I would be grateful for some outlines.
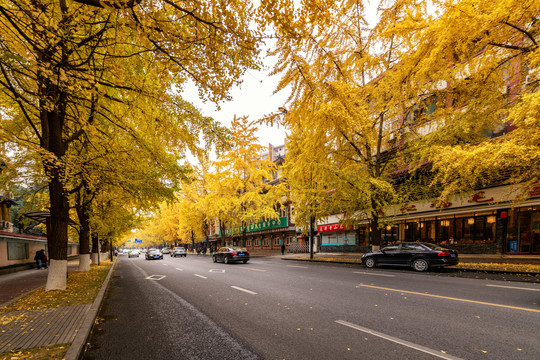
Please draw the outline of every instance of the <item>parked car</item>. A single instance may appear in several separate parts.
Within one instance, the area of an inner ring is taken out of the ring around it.
[[[128,253],[128,258],[135,257],[139,257],[140,253],[139,250],[130,250]]]
[[[398,244],[390,245],[374,252],[367,253],[362,256],[362,262],[366,267],[371,268],[379,265],[398,266],[404,266],[411,267],[417,271],[424,271],[434,267],[442,267],[459,264],[459,260],[457,251],[444,248],[434,244],[415,242],[406,242]]]
[[[163,259],[163,255],[160,250],[154,249],[150,250],[146,253],[146,260],[159,259]]]
[[[246,263],[250,260],[250,255],[248,251],[244,248],[222,247],[216,252],[212,255],[213,262],[222,262],[226,264],[233,262],[241,262]]]
[[[163,248],[162,250],[161,248],[161,253],[164,254],[168,254],[172,251],[168,248]]]
[[[174,247],[171,252],[171,257],[175,257],[180,256],[187,257],[187,254],[184,248],[182,247]]]

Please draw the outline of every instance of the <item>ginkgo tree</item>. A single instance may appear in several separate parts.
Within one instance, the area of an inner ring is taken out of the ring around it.
[[[16,142],[39,154],[49,184],[50,206],[50,230],[48,238],[51,263],[47,285],[47,290],[62,289],[66,286],[67,229],[70,205],[65,183],[69,176],[69,151],[75,141],[90,134],[97,118],[108,121],[109,126],[131,132],[133,128],[125,125],[123,115],[138,109],[143,116],[140,121],[156,121],[153,113],[144,111],[149,100],[167,102],[173,107],[172,89],[181,89],[186,79],[192,79],[198,84],[202,94],[215,101],[227,98],[227,90],[238,81],[246,68],[257,67],[254,57],[258,53],[257,32],[249,27],[253,12],[251,6],[241,1],[231,1],[226,4],[218,1],[177,3],[166,1],[86,2],[6,0],[2,2],[0,14],[0,43],[3,49],[0,60],[2,104],[2,139]],[[199,136],[188,131],[185,136]],[[125,108],[118,112],[120,104]]]
[[[270,184],[276,172],[276,165],[269,159],[263,157],[266,149],[258,143],[258,139],[256,135],[257,127],[246,117],[235,117],[231,124],[232,135],[231,148],[213,163],[214,172],[208,173],[205,185],[206,194],[204,198],[207,219],[219,219],[222,237],[226,232],[232,235],[245,234],[246,226],[250,223],[261,221],[261,219],[271,219],[278,218],[277,210],[281,203],[285,201],[286,189],[284,183]]]
[[[401,165],[397,155],[403,114],[402,99],[406,96],[404,86],[409,73],[395,66],[409,50],[406,42],[409,36],[407,32],[386,33],[388,26],[399,21],[405,14],[416,11],[417,2],[397,2],[381,8],[380,22],[370,28],[366,20],[364,3],[347,1],[306,1],[299,4],[293,1],[266,2],[268,17],[276,30],[277,44],[273,54],[279,58],[273,72],[281,74],[282,78],[278,89],[289,88],[293,91],[289,100],[290,108],[279,121],[290,130],[287,161],[285,174],[291,188],[291,198],[294,204],[296,223],[305,225],[310,217],[323,218],[332,214],[347,213],[349,222],[369,221],[373,247],[380,246],[381,228],[390,219],[384,218],[383,208],[400,200],[392,179],[392,172]]]
[[[414,26],[419,29],[410,39],[416,44],[415,51],[409,54],[412,83],[418,90],[417,104],[428,98],[434,99],[432,112],[421,111],[413,122],[409,123],[406,136],[412,141],[417,138],[414,159],[419,164],[432,163],[434,178],[431,185],[442,189],[441,198],[445,198],[451,194],[488,186],[493,183],[519,184],[524,198],[540,181],[540,78],[540,22],[538,18],[540,4],[536,1],[518,1],[514,0],[494,1],[451,0],[437,2],[437,16],[427,14],[414,18],[408,16],[387,31],[396,31],[400,28]]]

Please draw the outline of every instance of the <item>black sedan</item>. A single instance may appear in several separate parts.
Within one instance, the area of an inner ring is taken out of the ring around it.
[[[160,250],[152,249],[154,250],[149,250],[146,254],[146,260],[159,259],[163,259],[163,255]]]
[[[415,242],[406,242],[397,244],[390,245],[378,251],[367,253],[362,256],[362,262],[367,268],[372,268],[378,265],[399,266],[411,267],[417,271],[424,271],[434,267],[443,267],[451,265],[457,265],[459,262],[457,251],[443,248],[435,244]]]
[[[216,252],[212,255],[213,262],[222,262],[226,264],[234,262],[240,262],[247,263],[250,258],[250,254],[246,249],[240,248],[226,247],[222,247]]]

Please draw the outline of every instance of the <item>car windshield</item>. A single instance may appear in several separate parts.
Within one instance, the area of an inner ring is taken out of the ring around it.
[[[159,254],[159,250],[151,250],[150,253],[153,254]]]

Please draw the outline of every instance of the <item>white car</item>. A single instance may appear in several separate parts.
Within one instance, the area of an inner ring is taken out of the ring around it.
[[[187,254],[184,248],[182,247],[174,247],[171,251],[171,257],[181,256],[182,257],[187,257]]]
[[[130,250],[128,254],[128,258],[135,257],[139,257],[140,253],[139,250]]]

